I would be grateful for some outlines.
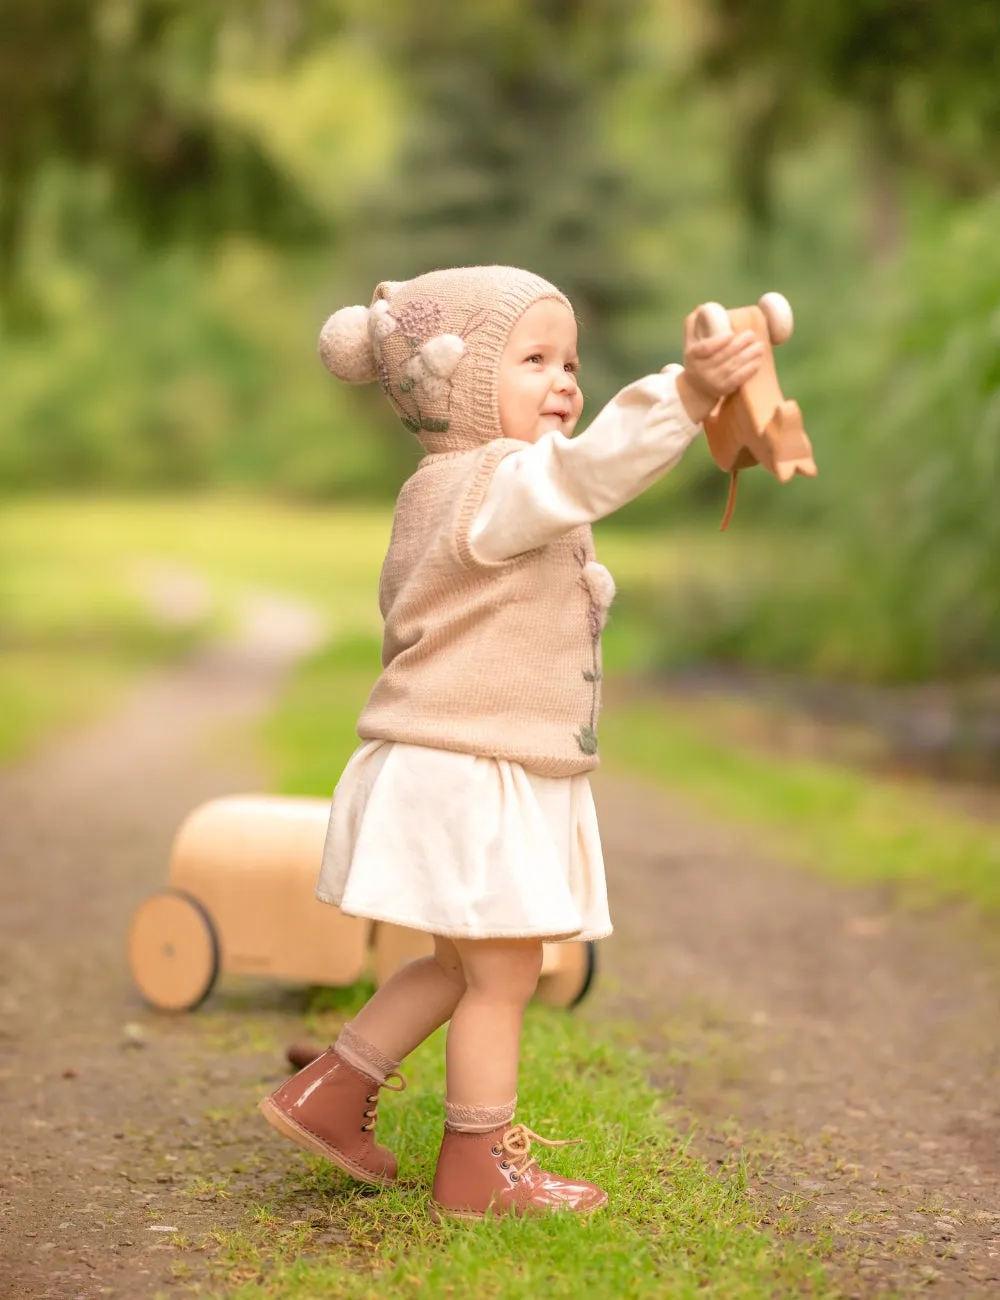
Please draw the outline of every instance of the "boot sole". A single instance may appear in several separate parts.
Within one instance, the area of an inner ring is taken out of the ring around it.
[[[385,1175],[374,1174],[358,1165],[290,1118],[269,1098],[264,1098],[258,1105],[258,1109],[270,1125],[284,1137],[308,1152],[322,1156],[342,1171],[359,1181],[380,1186],[390,1186],[396,1179]]]
[[[454,1219],[468,1221],[481,1221],[487,1217],[491,1210],[480,1212],[469,1210],[447,1209],[430,1200],[428,1204],[428,1215],[434,1223],[439,1224],[446,1220]],[[603,1201],[584,1210],[573,1211],[569,1210],[561,1210],[547,1211],[547,1213],[575,1213],[585,1215],[590,1215],[608,1206],[608,1196]],[[510,1214],[514,1211],[508,1210],[504,1214]]]

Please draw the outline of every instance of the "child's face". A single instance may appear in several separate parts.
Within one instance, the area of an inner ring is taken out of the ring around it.
[[[582,411],[583,396],[578,384],[577,327],[573,314],[561,303],[549,298],[536,303],[521,316],[510,334],[500,361],[498,387],[500,424],[504,437],[534,443],[546,433],[557,431],[570,437]]]

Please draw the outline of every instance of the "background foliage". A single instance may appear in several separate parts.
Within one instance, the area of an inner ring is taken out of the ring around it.
[[[1000,411],[1000,25],[990,0],[965,0],[947,7],[892,0],[840,0],[818,8],[801,0],[585,0],[485,0],[473,6],[353,0],[8,0],[0,14],[0,490],[201,488],[237,482],[301,501],[391,500],[417,452],[373,392],[334,385],[315,360],[317,326],[337,305],[369,299],[374,283],[451,262],[508,261],[529,265],[563,285],[579,308],[589,412],[625,381],[678,356],[683,315],[706,297],[737,305],[777,287],[793,301],[798,328],[778,361],[785,392],[800,400],[821,468],[820,479],[780,489],[762,473],[744,476],[731,539],[734,555],[768,537],[788,559],[645,599],[663,660],[709,656],[828,675],[890,680],[991,674],[1000,660],[997,464]],[[634,527],[716,526],[726,486],[700,446],[677,471],[620,516]]]

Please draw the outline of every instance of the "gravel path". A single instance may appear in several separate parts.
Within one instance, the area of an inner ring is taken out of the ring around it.
[[[196,1016],[171,1019],[144,1010],[131,986],[122,945],[136,903],[164,883],[170,839],[184,815],[203,798],[262,785],[245,748],[246,727],[266,708],[289,668],[312,643],[315,631],[301,611],[257,602],[239,635],[145,684],[116,713],[0,777],[0,1296],[36,1300],[107,1295],[130,1300],[172,1292],[193,1263],[177,1245],[233,1223],[255,1190],[284,1179],[299,1159],[290,1147],[268,1142],[247,1100],[282,1074],[278,1047],[302,1026],[300,993],[230,985]],[[697,1149],[724,1165],[747,1148],[756,1186],[771,1202],[775,1222],[796,1203],[801,1230],[832,1234],[846,1294],[912,1294],[930,1283],[939,1295],[984,1296],[1000,1293],[1000,1028],[995,975],[986,955],[956,919],[899,917],[876,894],[842,891],[755,856],[733,831],[704,825],[659,791],[600,772],[595,783],[609,868],[616,934],[603,945],[599,983],[579,1014],[633,1016],[656,1057],[658,1079],[681,1124],[697,1123]],[[201,1177],[207,1166],[231,1170],[228,1188]],[[252,1006],[252,1022],[232,1012]]]
[[[177,1225],[157,1212],[169,1198],[171,1172],[149,1149],[149,1135],[169,1128],[180,1143],[194,1133],[192,1088],[226,1067],[222,1051],[189,1071],[194,1022],[146,1013],[131,985],[123,946],[134,906],[165,883],[171,838],[185,815],[202,800],[235,790],[260,788],[260,775],[244,751],[247,727],[271,701],[288,669],[313,645],[318,631],[308,612],[272,597],[249,600],[239,634],[148,682],[113,716],[52,747],[34,760],[0,775],[0,1191],[0,1297],[113,1296],[129,1300],[151,1294],[170,1277],[169,1251],[156,1227]]]

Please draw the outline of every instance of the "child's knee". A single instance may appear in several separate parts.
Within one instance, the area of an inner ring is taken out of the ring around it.
[[[460,941],[459,948],[467,987],[483,994],[510,1002],[526,1004],[535,992],[542,965],[542,941],[530,940],[494,940]]]
[[[435,946],[434,959],[447,978],[461,991],[466,989],[466,979],[460,955],[453,941],[435,935]]]

